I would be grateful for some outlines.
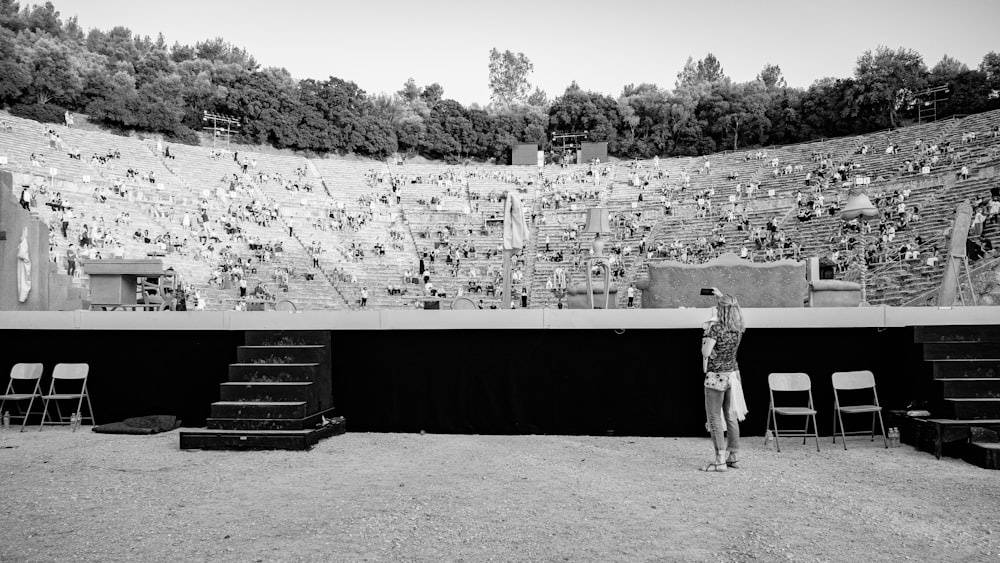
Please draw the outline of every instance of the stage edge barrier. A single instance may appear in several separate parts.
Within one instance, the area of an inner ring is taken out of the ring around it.
[[[711,312],[709,308],[693,309],[602,310],[492,310],[488,311],[404,310],[274,312],[203,311],[197,312],[141,312],[125,311],[103,312],[79,311],[51,312],[0,312],[0,330],[197,330],[220,331],[273,330],[428,330],[645,329],[698,329]],[[827,328],[974,325],[1000,325],[1000,307],[962,307],[948,308],[926,307],[869,307],[865,308],[744,308],[747,328]]]

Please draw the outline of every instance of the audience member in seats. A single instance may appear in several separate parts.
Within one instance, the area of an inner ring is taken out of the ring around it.
[[[970,237],[966,241],[966,253],[970,262],[975,262],[982,258],[985,253],[980,241]]]
[[[193,297],[194,303],[194,309],[198,311],[204,311],[206,306],[206,301],[201,295],[199,290],[195,290]]]
[[[71,276],[75,275],[76,269],[77,254],[75,249],[74,244],[70,243],[66,252],[67,264],[67,274]]]
[[[980,243],[981,248],[985,255],[990,255],[994,249],[994,247],[990,239],[985,235],[980,238],[979,244]]]
[[[32,190],[30,185],[25,185],[22,190],[20,197],[20,204],[23,209],[30,212],[30,206],[32,199]]]
[[[730,468],[739,468],[737,456],[740,446],[739,415],[734,408],[739,405],[742,396],[739,369],[737,363],[737,354],[744,330],[742,313],[736,298],[713,288],[713,292],[717,299],[715,314],[706,326],[702,344],[703,368],[705,375],[704,389],[706,413],[716,455],[715,460],[700,469],[704,471],[723,472]],[[726,419],[727,430],[723,431],[722,420],[723,413]]]

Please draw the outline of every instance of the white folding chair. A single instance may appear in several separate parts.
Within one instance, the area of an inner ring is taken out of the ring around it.
[[[874,376],[871,371],[865,371],[837,372],[833,373],[832,379],[835,401],[833,443],[836,444],[837,423],[839,422],[841,436],[844,442],[844,449],[847,450],[846,441],[846,435],[863,435],[870,432],[864,431],[845,432],[841,414],[855,414],[872,413],[871,441],[874,441],[875,423],[877,417],[881,429],[884,445],[888,448],[882,416],[877,394]],[[838,391],[849,391],[872,389],[874,403],[844,406],[840,402]]]
[[[778,415],[795,416],[806,416],[805,428],[801,431],[794,431],[786,432],[786,437],[802,437],[804,446],[808,437],[813,436],[816,442],[817,451],[819,451],[818,431],[811,387],[811,379],[806,373],[771,373],[768,377],[770,400],[767,422],[767,430],[771,429],[772,421],[777,452],[780,452],[780,437],[778,427]],[[806,391],[808,395],[808,401],[806,406],[776,406],[774,392],[801,392]],[[813,433],[808,433],[810,417],[813,424]]]
[[[35,399],[42,397],[40,383],[44,365],[40,363],[18,363],[11,368],[10,377],[6,390],[0,397],[0,415],[6,411],[4,407],[8,401],[15,403],[19,414],[10,416],[12,420],[16,418],[22,419],[21,431],[23,432],[32,409]],[[21,402],[29,400],[27,410],[21,410]],[[33,381],[33,388],[30,393],[24,391],[29,383]]]
[[[56,424],[69,424],[70,418],[64,417],[59,406],[59,400],[77,400],[77,405],[73,413],[81,413],[81,425],[84,419],[89,419],[91,424],[95,424],[90,398],[87,389],[87,380],[89,372],[89,365],[85,363],[61,363],[56,365],[53,371],[49,393],[42,396],[44,400],[43,411],[47,417],[49,402],[54,399],[58,416]],[[57,392],[56,386],[59,381],[63,382],[60,386],[64,387],[68,385],[66,381],[79,381],[79,392]],[[85,399],[88,406],[89,417],[82,414],[82,407]],[[39,429],[41,431],[44,421],[44,417]]]

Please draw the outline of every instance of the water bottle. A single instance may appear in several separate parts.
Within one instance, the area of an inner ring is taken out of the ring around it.
[[[10,425],[11,417],[9,410],[3,414],[2,424],[4,429],[9,429]]]
[[[767,429],[765,436],[765,448],[770,451],[775,449],[775,440],[774,435],[770,429]]]
[[[79,422],[78,413],[73,413],[71,416],[70,426],[71,425],[72,432],[76,432]]]

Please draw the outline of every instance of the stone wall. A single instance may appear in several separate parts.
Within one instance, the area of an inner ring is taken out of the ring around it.
[[[988,270],[977,274],[974,279],[974,288],[977,298],[977,305],[1000,305],[1000,262]]]
[[[12,173],[0,170],[0,229],[6,240],[0,240],[0,310],[19,311],[69,310],[83,307],[80,292],[71,287],[69,276],[58,273],[56,265],[49,260],[49,230],[47,224],[20,207],[17,200],[21,190],[21,183],[15,182]],[[26,227],[31,265],[31,289],[25,302],[19,302],[17,280],[18,259],[17,255],[22,233]]]
[[[642,290],[642,308],[712,307],[715,302],[715,297],[699,295],[701,288],[716,287],[725,293],[735,295],[743,307],[773,308],[778,307],[803,307],[808,291],[805,262],[786,260],[760,264],[741,259],[734,254],[728,253],[708,263],[696,265],[687,264],[666,260],[656,260],[649,262],[649,278],[637,282],[637,287]]]

